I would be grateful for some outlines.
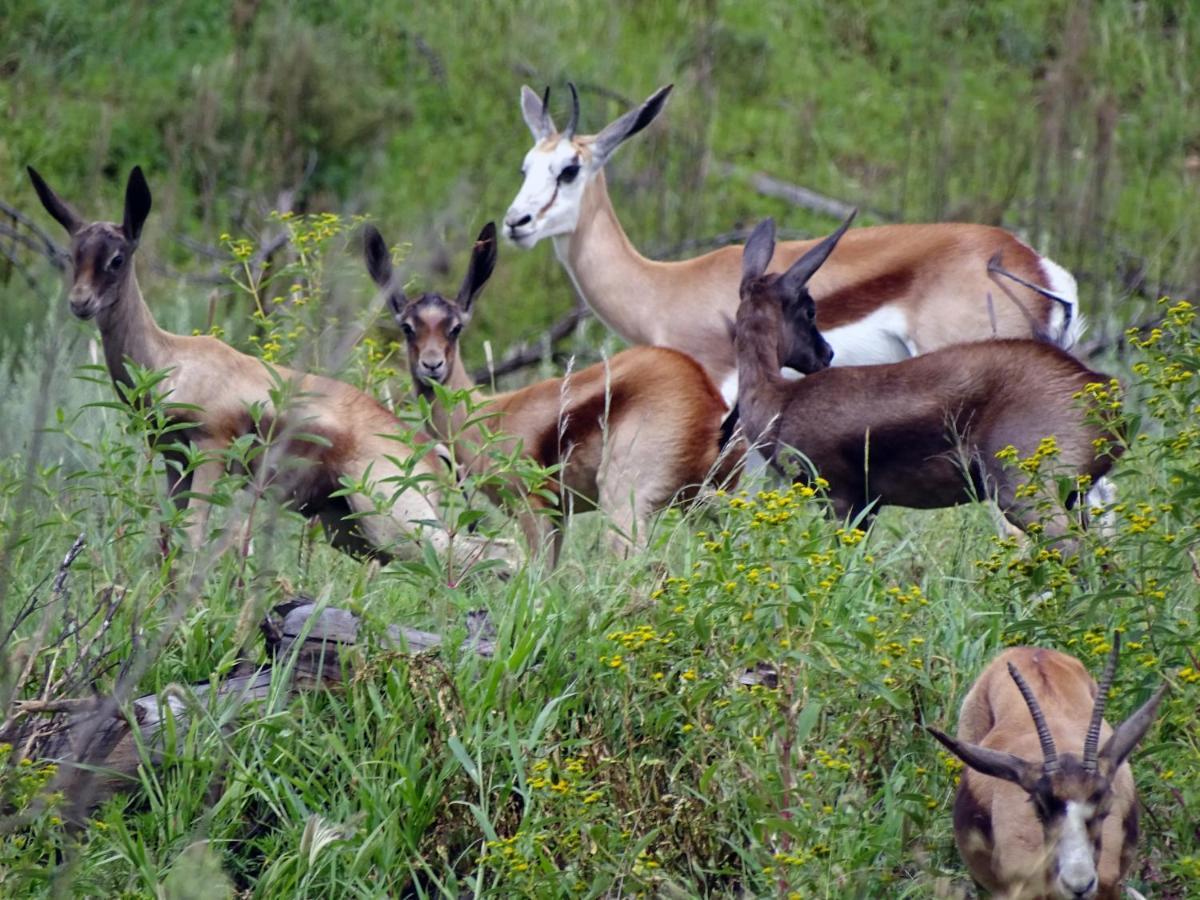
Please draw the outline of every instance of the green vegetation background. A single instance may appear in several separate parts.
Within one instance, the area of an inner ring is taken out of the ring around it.
[[[915,515],[889,510],[867,542],[827,521],[805,497],[740,498],[708,515],[666,517],[650,559],[609,560],[594,522],[573,534],[562,571],[451,588],[422,570],[372,572],[300,537],[299,522],[256,539],[255,555],[217,561],[181,622],[166,614],[178,592],[157,559],[157,523],[173,521],[140,425],[115,408],[106,376],[82,377],[95,327],[70,320],[52,266],[0,230],[0,501],[6,564],[0,624],[45,587],[78,532],[90,542],[73,569],[64,622],[119,593],[117,660],[156,637],[165,648],[137,685],[147,692],[228,672],[264,607],[296,588],[364,615],[370,635],[392,620],[454,631],[468,608],[487,606],[501,629],[497,662],[371,657],[345,692],[268,705],[261,718],[223,731],[203,717],[163,775],[146,771],[133,799],[104,806],[78,839],[62,830],[53,806],[2,840],[0,894],[226,896],[234,887],[260,896],[467,893],[540,896],[650,894],[957,897],[970,889],[949,836],[955,767],[914,724],[915,716],[950,725],[965,687],[1001,645],[1025,640],[1069,649],[1097,669],[1113,625],[1129,630],[1114,718],[1126,713],[1165,675],[1177,683],[1158,729],[1135,761],[1147,813],[1136,884],[1158,897],[1187,897],[1200,872],[1200,739],[1196,727],[1197,485],[1199,340],[1189,311],[1157,304],[1161,294],[1195,298],[1200,278],[1200,11],[1193,2],[636,3],[136,2],[121,4],[0,0],[0,197],[62,241],[23,174],[31,163],[86,215],[117,219],[128,168],[143,165],[155,199],[137,261],[142,287],[162,325],[181,332],[217,327],[244,350],[264,341],[221,235],[259,240],[279,227],[267,214],[286,198],[296,211],[370,215],[408,253],[410,277],[441,286],[457,283],[471,237],[512,200],[529,138],[516,103],[520,84],[551,85],[561,121],[569,78],[582,88],[582,129],[593,131],[667,81],[677,88],[661,120],[620,151],[608,169],[613,202],[634,243],[649,255],[685,256],[769,213],[798,234],[828,231],[830,220],[755,193],[746,176],[759,171],[862,206],[864,222],[957,219],[1006,224],[1078,275],[1097,365],[1127,378],[1147,441],[1122,462],[1119,538],[1080,567],[997,541],[984,508]],[[471,333],[467,354],[478,363],[485,338],[498,356],[572,307],[571,286],[547,245],[525,253],[506,246]],[[353,231],[332,229],[320,316],[368,325],[375,314]],[[5,769],[0,813],[25,808],[54,773]],[[765,658],[781,667],[781,691],[734,687],[738,674]],[[592,322],[569,345],[587,357],[619,345]],[[1164,319],[1167,333],[1131,350],[1120,342],[1127,325]],[[350,376],[381,388],[382,341]],[[296,350],[289,319],[270,334]],[[40,401],[52,427],[34,440]],[[11,688],[13,650],[0,683]]]

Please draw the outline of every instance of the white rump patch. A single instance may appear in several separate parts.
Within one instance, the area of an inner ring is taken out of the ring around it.
[[[1085,327],[1084,319],[1079,310],[1077,284],[1073,275],[1060,265],[1045,257],[1040,257],[1040,264],[1048,289],[1065,303],[1069,304],[1071,310],[1070,321],[1066,322],[1067,312],[1060,303],[1055,303],[1050,317],[1050,331],[1057,344],[1064,349],[1070,349],[1077,343]]]
[[[821,332],[834,351],[833,366],[884,364],[901,361],[917,354],[913,350],[907,320],[902,310],[894,306],[883,306],[860,320]]]

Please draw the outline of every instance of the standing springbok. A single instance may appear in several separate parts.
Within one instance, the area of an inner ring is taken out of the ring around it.
[[[929,732],[967,765],[955,796],[954,837],[962,857],[975,880],[991,893],[1007,899],[1116,900],[1134,858],[1138,834],[1137,797],[1128,757],[1150,727],[1168,685],[1164,685],[1114,730],[1102,719],[1117,660],[1120,635],[1116,635],[1099,687],[1078,659],[1057,651],[1028,647],[1009,648],[998,655],[981,674],[962,702],[956,739],[930,727]]]
[[[774,251],[774,222],[768,218],[755,229],[745,247],[735,339],[739,374],[738,408],[747,437],[782,475],[804,479],[809,464],[829,483],[829,495],[838,516],[863,514],[873,504],[935,509],[992,496],[1009,522],[1024,529],[1039,518],[1040,489],[1034,497],[1022,488],[1029,477],[996,456],[1011,445],[1022,458],[1032,456],[1044,438],[1054,437],[1058,454],[1042,467],[1043,474],[1100,477],[1110,469],[1114,455],[1097,451],[1097,441],[1117,443],[1116,436],[1090,417],[1077,397],[1089,384],[1109,382],[1065,351],[1044,342],[1029,340],[993,340],[948,347],[894,364],[828,368],[831,351],[817,327],[815,306],[806,286],[833,252],[854,216],[781,274],[765,274]],[[1044,522],[1048,533],[1060,538],[1069,528],[1061,510]],[[779,374],[783,365],[808,375],[800,381],[788,381]]]
[[[160,385],[172,424],[185,426],[171,432],[171,446],[165,448],[167,488],[179,508],[194,510],[187,527],[190,544],[199,547],[206,537],[210,495],[226,464],[221,454],[238,438],[252,434],[268,441],[266,480],[278,496],[306,515],[319,516],[340,549],[386,558],[419,558],[421,542],[430,542],[440,553],[450,552],[457,567],[485,555],[506,560],[512,549],[503,543],[493,546],[471,535],[453,538],[437,525],[436,493],[409,488],[398,493],[384,513],[373,498],[357,493],[335,497],[345,478],[354,483],[369,482],[375,493],[389,497],[414,476],[432,479],[441,466],[432,453],[424,453],[410,469],[394,460],[413,451],[397,440],[404,428],[388,410],[359,390],[341,382],[265,364],[212,337],[174,335],[159,328],[138,286],[132,259],[151,208],[151,194],[140,167],[134,167],[127,183],[123,224],[85,221],[30,167],[28,173],[44,207],[70,234],[74,277],[69,293],[70,310],[80,319],[97,319],[107,367],[115,387],[131,385],[126,363],[168,372]],[[202,459],[190,470],[183,447],[192,443]],[[275,407],[272,392],[293,395],[287,406]]]
[[[520,106],[535,142],[523,162],[524,182],[505,217],[505,234],[520,247],[529,248],[544,238],[553,238],[555,251],[581,296],[606,325],[633,344],[661,345],[681,350],[699,361],[730,403],[736,394],[736,360],[725,322],[735,317],[742,248],[728,246],[699,257],[676,262],[651,261],[636,252],[612,209],[603,169],[617,147],[651,123],[665,105],[671,86],[662,88],[594,136],[578,135],[579,103],[572,84],[572,113],[565,131],[556,130],[547,106],[549,90],[540,98],[525,85]],[[865,227],[849,235],[812,283],[820,327],[833,348],[835,366],[893,362],[953,344],[997,337],[1044,338],[1064,348],[1072,346],[1082,326],[1073,276],[1001,228],[969,224],[930,224]],[[782,271],[816,244],[816,240],[780,244],[771,268]]]
[[[473,303],[493,271],[497,254],[495,225],[488,222],[477,238],[465,279],[454,300],[432,292],[409,299],[394,278],[388,247],[377,230],[369,226],[364,236],[367,271],[386,294],[388,304],[404,334],[414,391],[431,404],[433,434],[447,444],[461,472],[488,471],[494,454],[520,452],[545,467],[560,466],[549,485],[561,514],[599,508],[614,525],[613,542],[619,551],[647,542],[651,515],[674,501],[689,498],[707,479],[727,480],[740,457],[740,446],[726,448],[722,424],[728,408],[702,368],[688,356],[667,348],[635,347],[578,372],[489,397],[477,391],[463,364],[458,346],[462,330],[470,321]],[[519,522],[533,552],[547,551],[553,567],[561,547],[561,525],[543,509],[547,502],[515,481],[503,493],[522,496]],[[433,386],[472,392],[470,407],[445,408]],[[488,450],[486,430],[501,436]],[[500,490],[492,489],[492,499],[501,502]]]

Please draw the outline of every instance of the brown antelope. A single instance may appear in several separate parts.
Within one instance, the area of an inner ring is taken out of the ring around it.
[[[730,245],[696,258],[675,262],[652,261],[639,254],[622,229],[608,195],[603,168],[618,146],[651,123],[665,105],[671,86],[665,86],[592,137],[578,134],[579,103],[572,85],[572,113],[565,131],[557,131],[547,108],[549,90],[540,98],[527,86],[522,88],[522,113],[535,141],[523,162],[524,183],[505,216],[505,234],[520,247],[529,248],[544,238],[552,238],[556,253],[582,297],[602,321],[630,343],[673,347],[698,360],[731,404],[736,393],[736,361],[725,323],[736,314],[742,248]],[[1045,338],[1062,347],[1072,346],[1082,326],[1073,276],[1001,228],[969,224],[879,225],[850,233],[812,283],[820,328],[834,350],[834,366],[895,362],[952,344],[998,337]],[[782,271],[816,245],[816,240],[781,243],[771,270]],[[1000,282],[994,274],[1012,275]]]
[[[614,543],[619,550],[647,542],[650,516],[672,502],[690,497],[710,476],[727,479],[741,452],[736,446],[722,454],[726,437],[721,427],[728,408],[702,368],[687,355],[665,348],[634,348],[578,372],[487,397],[476,390],[460,358],[459,339],[471,316],[473,303],[494,269],[497,252],[495,226],[488,222],[477,238],[465,279],[454,300],[432,292],[409,299],[395,281],[386,244],[376,229],[367,228],[365,246],[367,270],[386,295],[388,304],[405,336],[414,391],[432,405],[431,431],[448,446],[462,472],[486,472],[490,464],[484,428],[501,436],[500,452],[520,452],[545,467],[561,466],[549,486],[561,513],[599,508],[615,526]],[[550,565],[555,564],[561,545],[561,527],[541,509],[545,501],[529,493],[518,516],[532,552],[548,549]],[[471,408],[447,409],[432,385],[472,392]],[[521,484],[506,486],[522,493]]]
[[[961,855],[975,880],[992,894],[1009,899],[1115,900],[1134,858],[1138,834],[1137,797],[1128,757],[1150,727],[1167,684],[1114,730],[1102,718],[1118,655],[1119,634],[1115,639],[1099,688],[1078,659],[1057,651],[1028,647],[1009,648],[998,655],[976,680],[962,703],[956,739],[933,728],[927,729],[968,767],[958,785],[954,813],[955,839]]]
[[[1092,420],[1075,396],[1090,384],[1109,381],[1054,345],[1032,340],[992,340],[943,348],[902,362],[883,365],[828,368],[831,351],[817,327],[817,315],[807,286],[847,230],[853,215],[836,232],[821,241],[782,274],[765,274],[774,251],[774,222],[768,218],[754,230],[745,248],[735,335],[739,375],[738,409],[748,438],[780,473],[803,478],[805,471],[794,471],[797,451],[829,484],[829,495],[838,516],[864,514],[872,504],[934,509],[992,496],[1009,522],[1026,529],[1036,517],[1037,499],[1021,489],[1028,476],[998,459],[997,453],[1011,445],[1022,458],[1033,455],[1043,438],[1054,437],[1059,454],[1042,470],[1045,474],[1102,477],[1114,459],[1097,451],[1095,441],[1115,437]],[[1056,514],[1047,523],[1047,531],[1058,537],[1068,529],[1063,514]],[[782,365],[808,375],[800,381],[788,381],[779,374]]]
[[[388,497],[413,476],[433,478],[440,464],[431,453],[422,454],[410,468],[394,460],[412,451],[397,440],[404,428],[388,410],[359,390],[338,381],[265,364],[212,337],[174,335],[159,328],[139,289],[132,259],[151,205],[151,194],[141,169],[135,166],[127,183],[123,223],[86,222],[29,167],[30,177],[44,207],[69,232],[74,275],[69,294],[70,309],[77,318],[97,320],[107,366],[115,387],[131,385],[126,363],[168,372],[158,388],[165,392],[169,418],[183,429],[172,431],[173,446],[165,448],[167,488],[179,508],[194,508],[187,527],[191,544],[198,547],[206,538],[209,496],[225,468],[222,453],[239,437],[253,435],[270,440],[269,463],[258,472],[279,496],[304,514],[320,516],[339,548],[386,558],[420,556],[420,544],[426,541],[463,564],[484,554],[503,559],[512,551],[503,545],[492,547],[472,536],[453,539],[437,525],[436,495],[409,488],[398,493],[387,512],[381,512],[374,498],[358,493],[334,497],[345,478],[354,483],[369,482],[376,493]],[[190,469],[184,449],[189,442],[201,453],[201,461]],[[276,409],[271,396],[282,388],[294,399]]]

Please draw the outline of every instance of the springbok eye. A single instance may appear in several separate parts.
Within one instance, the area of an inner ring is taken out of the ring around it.
[[[580,168],[580,164],[571,164],[562,169],[558,176],[558,182],[562,184],[571,184],[579,174]]]
[[[115,272],[122,268],[124,261],[123,255],[118,253],[111,258],[108,264],[109,270]]]
[[[410,338],[414,336],[414,327],[407,321],[402,321],[400,324],[402,330],[406,337]]]
[[[448,332],[448,337],[452,340],[457,339],[462,329],[462,323],[454,325]]]

